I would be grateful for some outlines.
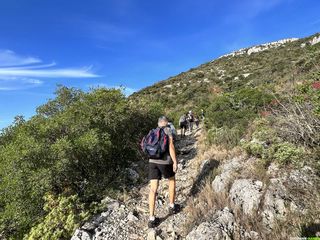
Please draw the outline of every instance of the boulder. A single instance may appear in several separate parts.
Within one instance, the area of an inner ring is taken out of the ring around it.
[[[235,158],[234,158],[229,162],[226,163],[221,166],[221,174],[217,175],[213,181],[212,184],[212,186],[215,192],[226,192],[229,190],[227,189],[233,177],[234,172],[242,168],[241,162],[241,158],[237,157]]]
[[[139,220],[137,216],[134,215],[133,212],[130,212],[127,217],[128,220],[131,221],[135,221]]]
[[[72,236],[71,240],[92,240],[92,239],[91,235],[87,232],[83,230],[77,229],[73,236]]]
[[[135,183],[136,182],[138,181],[139,177],[139,176],[138,172],[133,169],[129,168],[127,168],[127,171],[128,177],[131,181]]]
[[[261,199],[263,183],[260,181],[256,181],[249,179],[237,179],[239,180],[235,180],[229,192],[232,203],[241,209],[246,214],[252,214],[254,210],[258,209],[259,204]]]
[[[149,231],[147,235],[147,240],[156,240],[157,235],[156,237],[156,231],[153,229],[152,229],[150,230]]]
[[[186,236],[186,240],[203,240],[228,239],[232,239],[232,237],[234,230],[235,219],[233,214],[228,208],[224,208],[224,209],[216,212],[212,217],[210,221],[203,222],[199,226],[194,229]]]
[[[283,219],[285,216],[287,212],[286,207],[286,199],[288,199],[288,196],[285,188],[281,180],[282,179],[273,178],[275,179],[270,179],[270,183],[266,192],[264,196],[264,202],[262,214],[264,224],[268,230],[272,230],[275,219]]]

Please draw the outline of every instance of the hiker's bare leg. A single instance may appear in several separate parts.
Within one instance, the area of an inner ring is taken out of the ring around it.
[[[175,203],[176,187],[176,183],[175,176],[174,176],[170,178],[169,179],[169,202],[170,204],[174,204]]]
[[[156,197],[159,181],[160,180],[154,179],[152,180],[150,180],[150,184],[149,201],[149,211],[150,217],[153,217],[155,212],[155,203]]]

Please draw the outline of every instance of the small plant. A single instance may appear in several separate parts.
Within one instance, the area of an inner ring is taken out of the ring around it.
[[[304,155],[306,154],[303,148],[302,147],[298,147],[291,143],[283,142],[285,143],[276,144],[278,145],[273,146],[274,152],[272,156],[268,156],[274,158],[277,162],[283,165],[285,165],[291,163],[296,164],[296,165],[300,164],[299,161],[301,161],[304,159]]]
[[[255,156],[264,160],[267,162],[275,161],[282,165],[292,164],[297,166],[303,164],[306,157],[306,153],[303,147],[296,146],[296,145],[283,140],[277,136],[277,132],[273,129],[270,122],[266,119],[258,119],[253,122],[251,130],[252,131],[249,137],[249,140],[244,140],[241,145],[245,149],[248,154]]]
[[[319,146],[320,142],[320,91],[313,88],[311,84],[307,84],[300,86],[298,92],[285,99],[283,103],[279,103],[280,105],[276,108],[273,109],[273,114],[275,117],[274,126],[279,135],[286,140],[293,143],[303,145],[308,147],[312,147]]]
[[[55,197],[49,193],[45,198],[46,204],[45,202],[44,210],[48,213],[42,222],[37,225],[33,227],[28,235],[24,237],[24,240],[35,240],[39,239],[46,240],[57,240],[70,239],[71,236],[80,223],[88,218],[89,214],[85,209],[83,204],[81,204],[76,195],[71,196],[67,197],[63,196]]]
[[[224,127],[218,128],[212,127],[208,132],[208,140],[210,144],[221,145],[223,145],[227,147],[227,148],[231,148],[236,146],[238,144],[242,134],[241,130],[237,127],[232,128]]]

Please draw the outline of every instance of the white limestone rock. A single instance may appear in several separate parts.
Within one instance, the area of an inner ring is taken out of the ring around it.
[[[201,223],[199,226],[194,229],[186,236],[186,240],[205,240],[232,239],[233,234],[234,230],[234,225],[235,219],[233,214],[228,208],[224,208],[224,209],[217,212],[213,215],[212,220],[205,222]]]
[[[313,45],[314,45],[320,42],[320,36],[315,36],[311,41],[310,39],[310,44]]]
[[[245,214],[252,214],[254,210],[258,208],[262,195],[262,190],[263,184],[262,182],[257,180],[255,181],[251,179],[237,179],[239,180],[235,180],[230,190],[229,195],[231,196],[229,196],[233,204],[242,209]]]
[[[228,189],[227,188],[231,181],[233,177],[233,173],[238,170],[242,168],[242,166],[241,162],[242,158],[236,157],[229,162],[221,166],[221,173],[215,177],[215,178],[212,183],[212,187],[216,193],[217,192],[220,193],[228,191]]]
[[[255,53],[267,50],[272,48],[276,48],[288,43],[291,42],[298,40],[298,38],[288,38],[290,39],[285,39],[273,42],[263,44],[255,46],[248,48],[244,48],[240,49],[237,51],[226,54],[218,58],[228,57],[232,57],[246,54],[248,55],[252,55],[250,54]]]

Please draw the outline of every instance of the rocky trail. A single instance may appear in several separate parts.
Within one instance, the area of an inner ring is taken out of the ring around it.
[[[186,137],[177,140],[176,144],[176,148],[178,160],[178,171],[176,175],[177,185],[177,201],[181,206],[181,212],[170,216],[168,213],[168,182],[165,180],[160,181],[157,198],[156,207],[156,215],[160,218],[161,222],[157,228],[153,229],[148,229],[147,225],[148,217],[148,198],[149,188],[148,184],[133,189],[130,193],[128,199],[124,202],[120,202],[107,197],[101,202],[107,205],[107,211],[103,212],[96,216],[89,222],[85,223],[82,227],[77,230],[71,240],[87,240],[118,239],[116,240],[129,239],[135,240],[142,239],[154,240],[167,239],[181,239],[181,230],[187,216],[183,208],[191,193],[196,189],[198,180],[200,176],[198,170],[193,161],[197,154],[197,147],[198,139],[201,134],[201,129],[197,129],[192,134],[188,133]]]
[[[320,178],[312,168],[307,166],[299,168],[284,169],[273,163],[265,169],[259,163],[259,159],[247,155],[240,151],[235,154],[228,153],[223,157],[219,156],[223,150],[215,150],[205,149],[205,153],[199,153],[199,140],[202,133],[200,129],[176,142],[176,146],[178,158],[177,187],[177,201],[182,207],[181,211],[174,215],[168,215],[168,191],[167,181],[162,180],[159,185],[156,207],[156,214],[161,220],[160,225],[154,229],[148,229],[147,225],[148,217],[148,183],[132,189],[124,203],[107,197],[102,202],[107,209],[79,228],[74,234],[71,240],[102,240],[106,239],[115,240],[178,240],[182,239],[191,240],[240,239],[250,240],[271,239],[288,239],[288,235],[297,238],[302,231],[311,236],[320,236],[320,220],[318,212],[320,208],[320,196],[318,190],[320,186]],[[191,198],[195,208],[200,206],[202,212],[193,216],[185,207]],[[214,168],[216,173],[212,181],[205,188],[201,188],[203,181]],[[198,217],[197,222],[193,221],[185,233],[185,227],[190,217]],[[310,224],[303,226],[296,224],[303,219]],[[211,206],[206,206],[211,201]]]

